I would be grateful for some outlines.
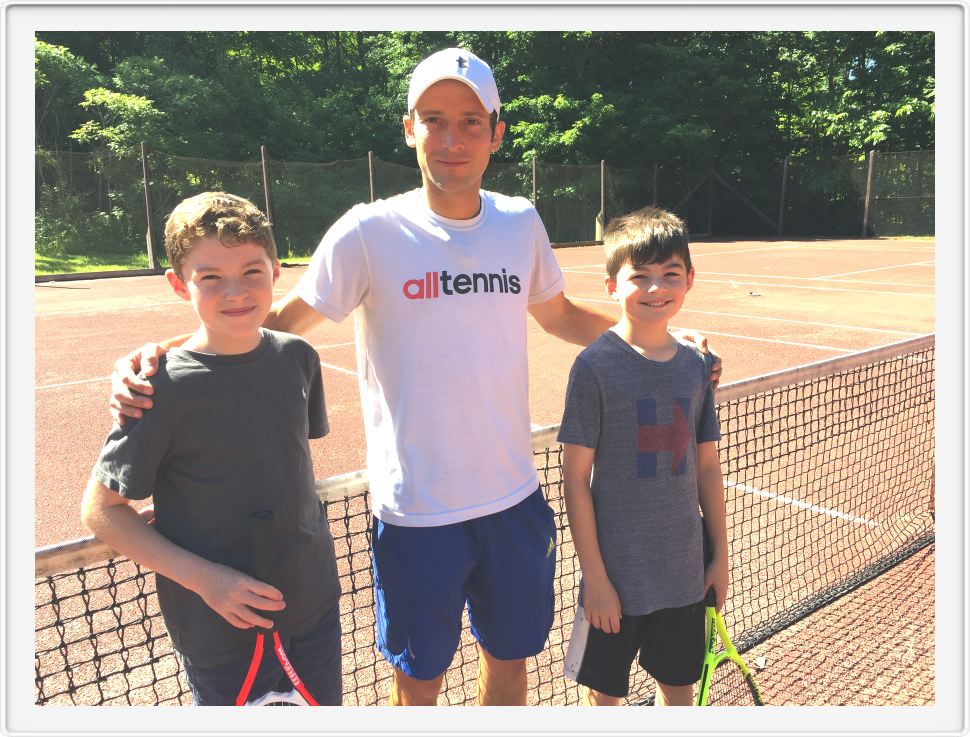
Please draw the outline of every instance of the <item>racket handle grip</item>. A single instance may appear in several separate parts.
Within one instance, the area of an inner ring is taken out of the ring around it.
[[[275,532],[276,515],[272,510],[263,510],[249,514],[249,523],[252,536],[253,552],[253,564],[252,575],[258,580],[273,585],[273,581],[269,580],[271,576],[273,560],[273,547]]]
[[[712,585],[707,591],[705,595],[705,606],[710,607],[716,606],[716,593],[714,588]]]

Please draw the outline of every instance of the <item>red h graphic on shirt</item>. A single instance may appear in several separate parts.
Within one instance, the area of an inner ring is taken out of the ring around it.
[[[638,439],[637,478],[656,477],[657,463],[657,453],[664,452],[671,452],[671,474],[682,475],[686,470],[686,454],[689,446],[690,428],[686,418],[689,408],[689,400],[685,398],[676,398],[671,402],[672,420],[669,424],[660,424],[657,420],[657,402],[653,399],[642,399],[637,401],[638,429]]]

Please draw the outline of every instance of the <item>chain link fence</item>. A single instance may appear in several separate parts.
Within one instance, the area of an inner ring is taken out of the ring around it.
[[[35,251],[44,255],[80,254],[103,255],[145,252],[147,225],[142,164],[139,158],[118,158],[107,152],[89,153],[54,153],[38,150],[35,156]]]
[[[492,161],[483,178],[483,189],[533,199],[553,243],[592,242],[598,237],[597,220],[602,208],[606,219],[653,203],[684,216],[693,235],[773,237],[783,236],[854,237],[858,236],[934,235],[934,151],[877,152],[866,157],[796,157],[726,169],[710,162],[660,163],[646,170],[593,165]],[[326,163],[273,161],[238,162],[181,157],[153,150],[148,159],[156,256],[164,258],[162,235],[166,216],[182,198],[207,190],[226,190],[248,198],[263,208],[269,206],[281,257],[309,255],[332,223],[354,204],[387,197],[421,186],[419,169],[367,157]],[[123,158],[105,152],[83,153],[36,151],[35,249],[41,256],[134,254],[145,253],[148,225],[143,163],[139,157]]]

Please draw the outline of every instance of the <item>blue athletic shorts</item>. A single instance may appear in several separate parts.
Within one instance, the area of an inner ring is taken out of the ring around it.
[[[410,676],[426,681],[447,671],[459,644],[463,610],[467,604],[472,633],[484,649],[495,658],[508,660],[524,658],[542,652],[553,620],[556,549],[556,526],[553,513],[539,489],[510,509],[475,519],[436,527],[403,527],[373,519],[372,539],[378,648],[391,665]]]
[[[287,637],[281,631],[281,642],[291,663],[309,692],[320,705],[340,706],[342,701],[341,632],[339,604],[332,607],[311,629],[299,637]],[[233,705],[248,672],[252,659],[252,652],[237,661],[213,667],[198,667],[182,661],[193,702],[195,706]],[[287,693],[295,689],[284,672],[274,651],[271,638],[266,638],[260,667],[251,689],[248,700],[253,701],[272,691]],[[255,647],[257,632],[255,628],[251,630]]]

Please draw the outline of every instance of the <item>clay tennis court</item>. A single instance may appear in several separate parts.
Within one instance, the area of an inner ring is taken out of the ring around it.
[[[698,278],[676,325],[698,329],[711,339],[725,362],[724,383],[934,332],[934,243],[930,240],[882,240],[841,242],[825,241],[698,242],[691,246]],[[76,517],[80,493],[110,422],[104,409],[111,361],[144,341],[190,331],[194,326],[191,308],[171,294],[161,276],[38,285],[36,307],[37,375],[37,545],[43,545],[85,535]],[[312,444],[317,478],[353,470],[363,466],[363,432],[356,386],[352,324],[325,324],[308,337],[321,353],[332,435]],[[530,320],[531,413],[536,426],[558,423],[568,369],[578,349],[547,336]],[[570,297],[618,314],[603,292],[603,260],[599,248],[557,249]],[[932,578],[919,576],[918,601],[930,603],[930,622],[910,621],[900,626],[924,627],[922,643],[929,641],[930,662],[909,663],[918,673],[932,673],[932,637]],[[804,687],[778,673],[770,690],[771,703],[802,703]],[[802,511],[803,520],[788,523],[789,511],[763,501],[783,523],[817,526],[821,546],[830,526],[845,523]],[[932,703],[933,684],[907,674],[918,690],[901,689],[890,703]],[[303,268],[285,269],[279,285],[282,294],[299,278]],[[821,703],[866,703],[861,694],[848,699],[837,694],[819,697]],[[899,566],[932,566],[932,551]],[[851,595],[865,601],[867,586]],[[825,498],[812,500],[816,508],[824,508]],[[775,647],[776,637],[759,647]],[[798,627],[811,627],[806,619]]]
[[[934,332],[934,242],[930,240],[698,242],[691,245],[697,277],[675,326],[695,328],[708,337],[724,360],[724,383]],[[86,535],[77,517],[81,492],[111,423],[106,410],[112,361],[142,343],[192,331],[196,325],[191,306],[174,295],[161,275],[140,277],[44,283],[35,287],[36,545],[41,546]],[[318,479],[364,467],[363,427],[356,378],[352,319],[339,324],[326,322],[306,337],[320,351],[332,434],[311,444]],[[579,348],[546,335],[530,317],[529,338],[531,413],[535,426],[559,423],[568,370]],[[566,277],[566,294],[577,301],[619,315],[603,289],[604,261],[599,247],[557,249],[555,253]],[[276,290],[280,296],[293,287],[305,268],[284,268]]]

